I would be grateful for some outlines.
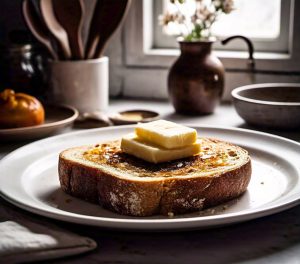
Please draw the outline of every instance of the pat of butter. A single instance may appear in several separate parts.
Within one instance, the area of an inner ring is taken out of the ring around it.
[[[148,142],[156,144],[165,148],[170,149],[178,148],[190,145],[196,142],[197,138],[197,130],[187,127],[171,122],[163,120],[158,120],[153,122],[138,124],[135,130],[136,135],[141,138]]]
[[[121,143],[121,147],[122,151],[152,163],[157,163],[169,161],[187,157],[195,155],[200,152],[200,140],[198,140],[194,143],[190,145],[183,147],[170,150],[171,149],[162,148],[156,145],[144,142],[135,134],[131,133],[123,137]]]

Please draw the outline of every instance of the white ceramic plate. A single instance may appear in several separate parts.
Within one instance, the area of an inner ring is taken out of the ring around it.
[[[52,218],[70,222],[105,227],[138,230],[172,230],[198,228],[204,228],[240,222],[276,213],[299,204],[300,198],[300,144],[290,140],[264,133],[240,129],[213,127],[195,127],[198,131],[199,135],[213,137],[228,141],[241,146],[249,151],[253,162],[253,172],[248,191],[239,199],[218,207],[201,212],[176,216],[172,218],[161,216],[145,217],[139,218],[119,215],[104,209],[99,206],[88,203],[72,197],[62,192],[59,185],[57,169],[58,155],[60,151],[70,147],[87,144],[92,144],[103,141],[116,139],[133,130],[133,125],[120,127],[96,129],[57,136],[38,141],[25,146],[11,153],[0,162],[0,192],[2,197],[14,204],[26,210]]]
[[[18,128],[0,129],[0,142],[9,140],[10,141],[15,141],[35,139],[45,137],[50,135],[72,124],[78,116],[78,111],[74,108],[69,106],[57,105],[44,105],[45,111],[45,120],[44,124],[34,126]]]

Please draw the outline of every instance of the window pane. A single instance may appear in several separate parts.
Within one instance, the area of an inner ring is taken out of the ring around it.
[[[236,10],[228,15],[222,15],[215,25],[213,31],[216,35],[221,36],[226,36],[240,34],[245,34],[247,31],[247,36],[254,38],[258,38],[273,39],[278,37],[280,32],[280,0],[235,0],[235,4]]]
[[[246,32],[248,37],[264,39],[273,39],[278,37],[280,32],[280,0],[235,0],[235,10],[228,15],[222,14],[214,25],[212,32],[217,36],[242,35]],[[175,12],[180,8],[181,12],[188,16],[192,15],[195,8],[195,0],[186,0],[185,5],[177,5],[171,4],[169,0],[164,0],[164,11]],[[171,23],[165,31],[166,33],[175,34],[178,32],[178,26]],[[184,26],[180,30],[184,32],[185,28]]]
[[[270,52],[288,53],[289,47],[291,15],[292,0],[234,0],[236,9],[228,15],[222,15],[212,29],[214,34],[223,39],[228,36],[235,35],[242,35],[251,39],[254,45],[255,51]],[[174,35],[180,31],[186,31],[186,25],[178,29],[178,25],[171,25],[167,31],[162,29],[158,19],[159,15],[165,11],[176,12],[177,8],[172,5],[169,0],[153,0],[153,18],[151,22],[154,26],[152,48],[179,48],[174,36],[167,35],[166,32]],[[243,51],[248,49],[242,41],[236,40],[225,46],[222,45],[217,41],[214,46],[215,50],[220,50]],[[195,0],[186,0],[187,5],[184,10],[184,13],[192,14],[195,7]],[[201,0],[205,2],[210,0]]]

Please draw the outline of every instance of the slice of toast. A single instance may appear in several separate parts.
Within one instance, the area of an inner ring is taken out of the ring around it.
[[[120,141],[115,141],[89,146],[77,147],[65,150],[59,155],[59,176],[61,187],[66,193],[93,203],[98,203],[104,207],[121,214],[136,216],[148,216],[157,214],[170,215],[191,212],[219,204],[237,197],[246,191],[251,175],[251,160],[246,150],[232,144],[214,139],[201,138],[201,153],[195,156],[159,164],[152,164],[122,152],[120,148]]]

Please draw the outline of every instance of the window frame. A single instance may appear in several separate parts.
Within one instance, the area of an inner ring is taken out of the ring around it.
[[[152,47],[153,39],[153,1],[145,0],[133,0],[131,8],[125,23],[124,31],[125,59],[126,66],[131,67],[140,67],[145,68],[149,67],[156,68],[169,68],[180,53],[178,49],[158,49]],[[288,48],[287,52],[255,52],[255,72],[265,72],[300,73],[300,34],[295,34],[300,31],[300,16],[297,16],[297,10],[300,14],[300,1],[290,0],[289,20],[290,26],[288,41]],[[248,55],[245,51],[214,51],[220,59],[228,71],[240,71],[245,72],[250,71],[247,59]]]

